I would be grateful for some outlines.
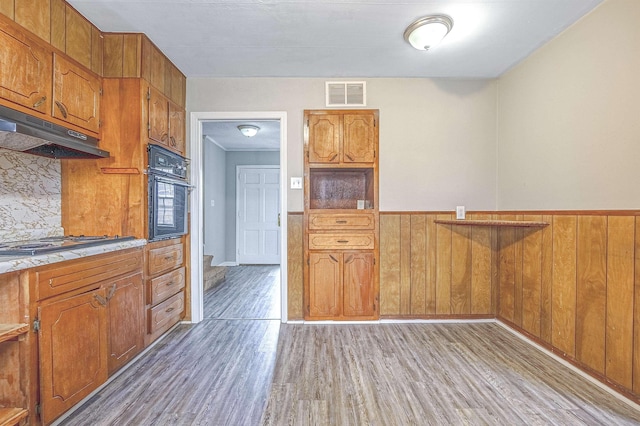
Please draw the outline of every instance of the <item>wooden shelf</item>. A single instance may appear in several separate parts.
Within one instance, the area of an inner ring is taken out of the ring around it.
[[[435,220],[435,223],[442,224],[454,225],[467,226],[487,226],[510,227],[542,227],[550,225],[548,222],[524,221],[491,220]]]
[[[29,324],[0,324],[0,343],[5,341],[10,340],[29,331]]]
[[[0,408],[0,426],[12,426],[18,424],[22,420],[27,417],[28,413],[27,409],[17,408]]]

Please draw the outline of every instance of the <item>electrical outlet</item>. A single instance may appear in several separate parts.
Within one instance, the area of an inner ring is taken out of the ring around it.
[[[465,207],[463,206],[456,206],[456,219],[460,220],[465,219]]]

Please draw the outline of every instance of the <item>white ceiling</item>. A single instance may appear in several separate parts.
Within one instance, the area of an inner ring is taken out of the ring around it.
[[[226,151],[278,151],[280,148],[280,124],[278,120],[230,120],[228,121],[209,121],[203,122],[203,135],[211,142],[216,144]],[[256,135],[249,138],[241,134],[237,126],[247,124],[258,126],[260,129]]]
[[[599,4],[601,0],[251,0],[67,0],[104,32],[143,32],[189,77],[417,77],[496,78]],[[447,14],[454,19],[454,27],[442,44],[428,52],[414,50],[403,39],[403,31],[415,19],[433,13]]]

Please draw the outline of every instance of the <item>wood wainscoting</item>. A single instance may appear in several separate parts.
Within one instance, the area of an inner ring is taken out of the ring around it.
[[[545,222],[550,225],[531,228],[439,224],[434,221],[454,219],[451,212],[380,212],[380,310],[382,318],[412,319],[419,318],[495,318],[554,352],[596,378],[640,403],[640,211],[528,211],[524,212],[476,212],[468,214],[466,219]],[[289,213],[288,255],[289,319],[302,319],[302,214]]]

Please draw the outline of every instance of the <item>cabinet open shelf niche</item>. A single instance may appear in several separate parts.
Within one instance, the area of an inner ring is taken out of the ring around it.
[[[0,324],[0,343],[6,341],[13,339],[19,336],[28,332],[29,330],[29,324]]]
[[[463,219],[459,220],[435,220],[435,223],[440,224],[454,225],[467,226],[487,226],[510,227],[542,227],[550,225],[546,222],[526,221],[518,221],[496,220],[466,220]]]
[[[374,209],[374,194],[373,169],[369,168],[342,169],[334,169],[322,168],[322,169],[309,169],[309,197],[310,209],[357,209],[357,204],[358,200],[363,200],[366,209]]]

